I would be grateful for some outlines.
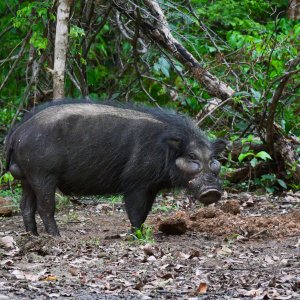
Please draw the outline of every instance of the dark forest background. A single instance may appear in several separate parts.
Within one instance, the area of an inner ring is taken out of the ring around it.
[[[66,49],[66,62],[63,81],[63,93],[65,97],[78,99],[87,98],[97,101],[108,99],[143,103],[154,106],[168,107],[191,116],[210,137],[224,137],[232,142],[232,148],[223,159],[223,175],[225,186],[231,190],[254,190],[262,192],[278,192],[290,189],[299,190],[300,186],[300,40],[299,1],[232,0],[142,1],[109,1],[89,0],[85,1],[65,1],[70,9],[68,21],[68,43]],[[38,104],[52,99],[55,56],[56,22],[59,2],[51,0],[43,1],[24,1],[6,0],[0,2],[0,137],[2,145],[7,131],[21,118],[23,113]],[[4,169],[4,158],[1,159],[1,183],[4,188],[11,177]]]

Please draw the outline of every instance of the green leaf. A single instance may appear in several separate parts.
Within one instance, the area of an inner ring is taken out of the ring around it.
[[[283,180],[279,179],[277,179],[278,184],[284,188],[285,189],[287,189],[287,185],[286,184]]]
[[[38,32],[34,32],[30,40],[30,43],[39,51],[45,49],[46,49],[48,42],[47,38],[44,37],[39,34]]]
[[[81,37],[85,36],[85,32],[84,29],[81,28],[75,25],[74,25],[70,28],[70,32],[69,35],[71,39],[79,39]]]
[[[254,157],[250,162],[250,163],[253,168],[257,165],[258,161],[256,157]]]
[[[276,178],[275,174],[264,174],[266,175],[262,175],[261,178],[263,181],[268,181],[266,180],[273,182],[274,182],[274,181]]]
[[[255,155],[255,156],[260,158],[264,160],[265,162],[267,159],[272,160],[271,156],[266,152],[264,151],[260,151],[260,152]]]
[[[253,157],[254,154],[250,152],[246,152],[248,153],[241,153],[238,158],[239,162],[241,162],[247,157],[252,155]]]
[[[252,88],[250,89],[255,100],[258,101],[261,99],[261,93],[260,92],[255,90]]]
[[[5,183],[12,182],[13,182],[14,178],[10,172],[8,172],[6,173],[0,177],[0,183],[1,185],[3,181]]]
[[[167,77],[170,77],[169,71],[168,68],[167,68],[163,66],[161,66],[161,70],[163,74]]]

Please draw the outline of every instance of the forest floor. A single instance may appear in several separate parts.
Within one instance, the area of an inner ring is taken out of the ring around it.
[[[62,237],[54,238],[43,233],[43,226],[38,218],[39,237],[30,236],[24,232],[22,220],[19,214],[0,219],[0,300],[9,299],[195,299],[300,299],[300,193],[288,193],[283,197],[257,196],[249,193],[233,194],[226,194],[223,200],[215,206],[202,208],[190,203],[186,196],[180,195],[175,198],[168,195],[159,198],[152,212],[147,219],[147,224],[153,228],[152,243],[149,237],[147,242],[132,241],[128,233],[129,223],[122,204],[97,202],[81,200],[81,205],[69,205],[59,209],[56,216]],[[167,235],[158,231],[158,225],[166,221],[186,225],[186,233],[179,235]]]

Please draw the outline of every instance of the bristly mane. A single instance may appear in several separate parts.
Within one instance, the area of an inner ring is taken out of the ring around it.
[[[188,127],[190,131],[193,127],[193,129],[199,132],[199,129],[195,125],[189,118],[182,114],[176,112],[169,109],[165,109],[149,107],[144,105],[132,103],[124,103],[113,100],[107,100],[99,102],[94,102],[90,100],[83,100],[65,99],[61,99],[63,100],[50,101],[39,105],[24,114],[23,119],[10,130],[7,136],[7,140],[13,131],[17,128],[26,122],[41,111],[53,106],[67,105],[78,104],[101,105],[106,105],[120,108],[133,110],[149,114],[153,117],[158,120],[166,123],[172,126],[176,127],[180,126],[184,131],[184,127]]]

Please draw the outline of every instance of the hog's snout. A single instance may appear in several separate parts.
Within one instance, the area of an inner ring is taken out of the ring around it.
[[[196,199],[205,205],[208,205],[216,202],[220,200],[222,193],[221,182],[218,177],[212,173],[210,174],[206,174],[198,176],[197,176],[193,179],[189,181],[188,188],[188,192],[190,192],[194,197]]]
[[[210,188],[204,191],[198,196],[198,200],[205,205],[208,205],[216,202],[219,201],[222,195],[222,194],[219,190],[212,188]]]

